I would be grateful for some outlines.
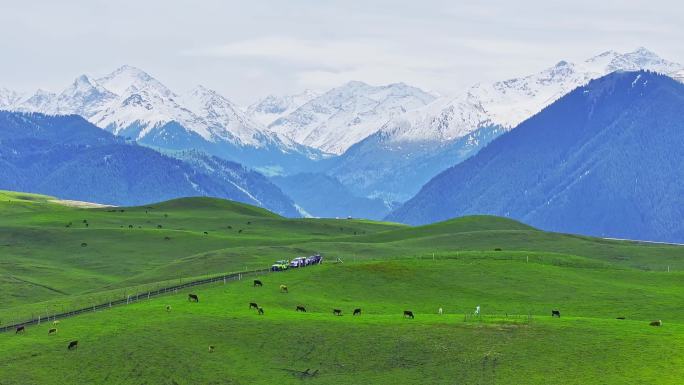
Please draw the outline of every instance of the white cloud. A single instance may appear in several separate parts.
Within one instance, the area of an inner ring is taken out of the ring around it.
[[[418,2],[383,0],[350,1],[310,0],[264,0],[248,2],[233,0],[205,0],[193,3],[183,0],[120,0],[116,2],[100,0],[34,1],[6,3],[0,13],[0,37],[0,50],[9,60],[0,60],[0,85],[27,91],[40,87],[58,90],[80,73],[102,74],[124,63],[138,66],[153,74],[172,88],[182,90],[198,83],[205,84],[244,104],[268,93],[300,92],[303,87],[324,88],[352,80],[360,80],[375,84],[400,81],[443,93],[454,92],[475,82],[497,80],[537,71],[560,60],[580,60],[608,49],[627,50],[643,45],[674,61],[684,61],[684,46],[680,41],[684,7],[675,0],[642,0],[626,1],[495,0],[480,2],[425,0]]]

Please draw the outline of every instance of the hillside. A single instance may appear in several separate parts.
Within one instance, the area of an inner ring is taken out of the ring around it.
[[[576,90],[493,142],[472,158],[440,174],[423,187],[422,191],[388,217],[392,220],[416,224],[443,220],[451,217],[472,214],[490,214],[514,218],[546,230],[610,237],[684,242],[684,231],[679,220],[682,213],[678,198],[683,191],[680,147],[684,144],[683,127],[679,116],[684,104],[684,85],[665,76],[643,71],[611,74]]]
[[[4,294],[0,315],[2,325],[106,302],[219,273],[267,268],[274,260],[320,252],[325,258],[324,265],[260,275],[264,287],[252,288],[252,275],[240,281],[199,286],[164,296],[65,319],[58,324],[28,325],[25,334],[0,333],[0,384],[177,383],[299,383],[304,380],[320,383],[498,383],[502,384],[591,383],[621,384],[636,379],[643,383],[676,384],[683,373],[676,351],[684,346],[681,282],[684,263],[684,247],[608,240],[545,232],[510,219],[490,216],[463,217],[417,228],[389,223],[342,219],[288,219],[254,206],[213,198],[183,198],[136,207],[82,209],[56,203],[53,197],[0,190],[0,289]],[[263,317],[248,309],[249,301],[266,309]],[[73,340],[79,340],[78,350],[68,352],[66,345]],[[199,295],[200,303],[187,302],[188,291]],[[647,326],[652,319],[663,319],[663,328]],[[402,318],[403,310],[413,310],[416,319]],[[550,317],[550,309],[561,309],[561,319]],[[50,326],[59,329],[55,336],[46,335]],[[472,316],[475,306],[481,306],[481,317]],[[289,293],[279,293],[280,284],[288,285]],[[336,307],[344,312],[340,318],[331,313]],[[363,309],[360,317],[350,315],[355,308]],[[298,305],[305,306],[307,313],[294,312]]]
[[[299,216],[291,200],[263,176],[238,164],[204,156],[204,163],[186,157],[186,163],[114,136],[98,128],[77,116],[53,116],[38,114],[26,114],[0,111],[0,188],[49,194],[65,199],[73,199],[117,205],[131,205],[164,200],[185,196],[211,196],[231,199],[265,207],[284,215]],[[210,170],[205,166],[211,162],[214,167]]]
[[[320,384],[363,383],[420,384],[424,383],[507,384],[606,384],[643,383],[678,384],[683,374],[678,350],[684,349],[684,314],[678,305],[684,299],[677,288],[682,274],[649,273],[580,266],[560,258],[556,262],[489,259],[479,260],[451,259],[378,262],[315,266],[297,271],[261,276],[263,288],[253,288],[250,280],[193,288],[201,302],[189,303],[185,292],[60,321],[58,335],[47,337],[48,324],[29,328],[25,335],[0,334],[1,384],[118,383],[167,383],[184,384],[213,383],[295,384],[307,380]],[[248,302],[257,302],[264,310],[263,317],[248,308]],[[665,319],[663,328],[648,327],[649,319]],[[65,350],[71,340],[79,340],[77,351]],[[411,308],[416,319],[402,318],[402,311]],[[561,309],[562,318],[550,318],[550,309]],[[279,284],[287,284],[290,293],[278,292]],[[481,307],[481,317],[471,315],[476,305]],[[336,307],[343,311],[341,318],[331,314]],[[351,316],[354,308],[362,309],[361,316]],[[305,306],[307,313],[294,312],[299,305]],[[643,301],[644,297],[658,298],[657,302]],[[440,306],[445,314],[435,314]]]

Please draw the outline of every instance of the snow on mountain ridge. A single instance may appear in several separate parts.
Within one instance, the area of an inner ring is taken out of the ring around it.
[[[212,134],[222,139],[229,140],[237,140],[242,144],[246,144],[258,147],[262,145],[264,141],[277,141],[272,134],[266,131],[259,123],[254,121],[241,111],[239,107],[215,91],[200,85],[181,97],[183,104],[189,108],[195,114],[202,117],[209,126],[212,127]]]
[[[281,96],[269,95],[251,105],[247,109],[247,113],[251,118],[256,120],[265,126],[269,125],[278,119],[291,113],[306,103],[320,95],[317,91],[306,90],[300,94]]]
[[[95,82],[110,91],[118,95],[123,95],[129,93],[134,93],[144,88],[155,88],[159,94],[171,98],[174,94],[169,89],[156,79],[139,68],[127,65],[123,65],[109,74],[95,80]]]
[[[0,88],[0,109],[11,109],[21,101],[24,97],[23,95],[15,91],[5,88]]]
[[[633,52],[621,53],[614,51],[607,51],[578,64],[562,61],[551,67],[532,75],[486,84],[475,84],[462,94],[447,100],[440,99],[428,106],[396,118],[384,125],[381,130],[388,142],[396,144],[405,141],[447,141],[460,138],[486,125],[496,125],[509,129],[514,127],[574,89],[594,79],[615,71],[628,71],[644,69],[665,73],[677,77],[676,70],[681,69],[680,75],[684,75],[684,70],[682,65],[665,60],[645,48],[639,48]]]
[[[356,143],[379,130],[385,122],[408,111],[424,106],[434,100],[434,96],[417,88],[398,83],[382,86],[372,86],[360,81],[351,81],[341,86],[334,88],[302,105],[291,113],[278,119],[269,125],[270,129],[292,139],[298,143],[317,148],[329,153],[340,154]]]
[[[179,124],[190,134],[196,134],[209,142],[218,142],[225,141],[241,146],[261,147],[265,145],[279,146],[290,151],[295,145],[288,139],[284,140],[277,135],[266,131],[265,126],[251,119],[238,107],[215,91],[202,87],[198,87],[182,96],[176,94],[152,76],[136,67],[125,65],[97,79],[84,75],[79,76],[65,89],[59,95],[40,90],[28,99],[20,100],[8,91],[0,94],[0,106],[7,105],[7,108],[29,112],[40,112],[53,115],[62,114],[79,114],[94,124],[115,134],[133,137],[137,140],[141,140],[172,121]]]

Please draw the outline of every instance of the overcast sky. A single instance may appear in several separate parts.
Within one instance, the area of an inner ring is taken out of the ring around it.
[[[443,1],[439,0],[402,1],[398,0],[277,0],[226,1],[216,0],[124,0],[110,1],[88,0],[0,0],[0,86],[29,92],[39,87],[55,91],[63,88],[79,74],[103,75],[124,64],[140,67],[177,92],[182,92],[199,83],[215,89],[239,103],[246,104],[263,95],[295,93],[307,88],[325,89],[354,79],[376,84],[403,82],[445,94],[453,93],[475,82],[499,80],[532,73],[552,65],[560,60],[579,61],[607,50],[630,51],[640,46],[647,47],[667,59],[684,63],[684,6],[680,1],[546,0]]]

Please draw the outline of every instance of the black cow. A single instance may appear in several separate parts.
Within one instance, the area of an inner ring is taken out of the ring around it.
[[[306,312],[306,310],[304,306],[299,306],[299,304],[296,308],[297,313],[298,312],[300,311],[302,312]]]
[[[258,314],[260,315],[264,315],[264,311],[263,308],[259,307],[258,310]]]
[[[191,302],[199,302],[198,296],[195,294],[188,294],[188,300]]]
[[[342,316],[342,311],[339,309],[334,309],[333,312],[334,315],[338,316]]]
[[[253,287],[259,287],[263,286],[262,282],[259,280],[254,280],[253,283]]]
[[[406,310],[403,312],[403,316],[411,319],[414,319],[414,315],[412,311]]]
[[[57,329],[55,328],[51,328],[50,330],[49,328],[48,335],[56,334],[57,333]]]
[[[257,303],[251,302],[249,305],[249,309],[257,309],[258,311],[259,307],[257,304]]]
[[[25,326],[20,326],[16,328],[15,334],[17,334],[21,332],[21,333],[25,333]]]
[[[360,315],[361,315],[361,309],[359,308],[355,309],[353,312],[353,316]]]
[[[552,317],[556,317],[560,318],[560,311],[558,310],[552,310]]]
[[[73,350],[77,349],[78,345],[78,341],[76,339],[75,341],[71,341],[68,346],[68,350]]]
[[[625,320],[625,317],[624,316],[620,316],[620,317],[615,318],[618,320]]]

